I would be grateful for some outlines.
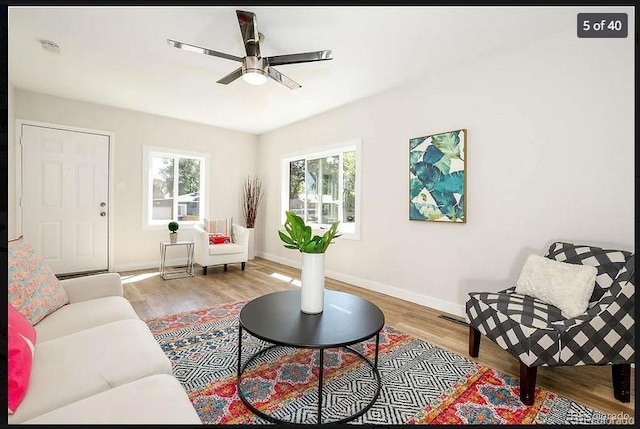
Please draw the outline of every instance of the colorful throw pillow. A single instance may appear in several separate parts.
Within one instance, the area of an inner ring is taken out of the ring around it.
[[[30,244],[26,243],[23,238],[8,242],[8,302],[28,320],[33,326],[46,316],[69,302],[67,293],[51,269],[44,261],[43,257],[35,252]]]
[[[531,296],[545,303],[553,305],[560,309],[563,317],[568,318],[578,317],[588,309],[589,299],[594,289],[597,270],[594,266],[571,264],[552,260],[542,256],[531,254],[527,259],[516,284],[515,293]]]
[[[37,333],[35,329],[25,317],[19,312],[10,304],[8,304],[8,325],[14,328],[14,330],[26,338],[35,345]]]
[[[32,367],[34,355],[34,347],[36,339],[36,331],[26,319],[14,308],[8,304],[8,360],[7,364],[8,374],[7,387],[8,401],[8,414],[14,414],[26,394],[29,383]]]
[[[209,233],[209,237],[210,244],[221,244],[219,243],[213,243],[211,237],[216,234],[221,235],[228,237],[232,243],[236,241],[233,235],[233,219],[231,216],[230,218],[220,219],[204,219],[204,229]]]
[[[220,233],[212,233],[214,234],[209,234],[209,244],[220,244],[231,243],[231,237],[227,235]]]
[[[222,219],[212,220],[209,221],[209,233],[213,234],[216,233],[223,234],[229,236],[231,235],[231,218]]]

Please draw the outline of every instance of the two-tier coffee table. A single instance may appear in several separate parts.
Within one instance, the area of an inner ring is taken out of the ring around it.
[[[384,315],[378,307],[369,301],[351,294],[326,290],[324,297],[324,312],[314,315],[307,314],[300,311],[300,290],[292,290],[272,293],[259,297],[247,303],[242,309],[239,316],[237,386],[237,392],[244,404],[256,414],[273,423],[300,423],[280,420],[257,409],[246,397],[241,388],[242,376],[249,364],[269,350],[275,347],[289,347],[311,349],[317,349],[319,354],[317,423],[322,423],[322,415],[324,351],[331,348],[342,348],[359,356],[371,367],[376,384],[374,396],[366,406],[349,417],[328,423],[342,423],[353,420],[368,411],[378,398],[381,387],[381,378],[377,367],[378,363],[379,335],[384,325]],[[272,344],[254,354],[242,366],[242,334],[243,330],[260,339]],[[374,338],[376,342],[374,361],[349,346]]]

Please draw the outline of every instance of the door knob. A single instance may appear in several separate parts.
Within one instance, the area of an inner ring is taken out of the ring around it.
[[[102,217],[106,216],[106,212],[102,211],[101,213],[100,211],[100,216],[102,216]]]

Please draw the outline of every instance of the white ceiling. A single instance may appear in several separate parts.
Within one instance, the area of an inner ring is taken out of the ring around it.
[[[8,63],[10,81],[16,88],[176,118],[256,134],[261,134],[391,88],[421,76],[428,78],[449,68],[462,66],[482,56],[512,48],[559,31],[575,30],[578,9],[571,7],[256,7],[12,7],[9,11]],[[171,48],[165,40],[169,38],[241,57],[245,55],[235,9],[256,12],[259,31],[266,36],[260,47],[263,57],[328,49],[333,51],[333,60],[275,67],[282,73],[302,85],[301,89],[291,90],[271,79],[263,86],[252,86],[239,79],[226,86],[215,82],[238,67],[238,62]],[[60,45],[61,53],[55,54],[41,49],[39,39],[48,39]]]

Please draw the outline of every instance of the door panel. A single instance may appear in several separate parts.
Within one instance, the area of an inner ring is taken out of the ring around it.
[[[108,176],[109,136],[47,127],[23,124],[21,137],[22,155],[22,229],[25,240],[31,244],[37,252],[41,253],[56,274],[64,274],[108,270],[108,234],[109,180]]]

